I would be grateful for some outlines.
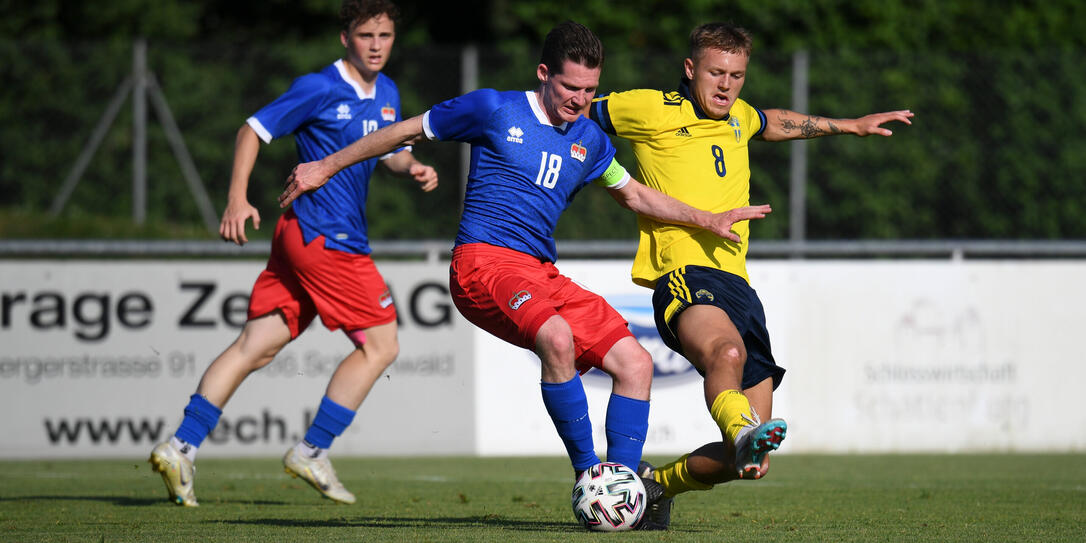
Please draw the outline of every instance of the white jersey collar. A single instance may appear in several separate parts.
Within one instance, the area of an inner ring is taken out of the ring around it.
[[[343,59],[338,59],[334,64],[343,80],[354,88],[358,97],[360,100],[375,99],[376,93],[376,80],[372,91],[371,93],[367,94],[360,84],[350,77],[345,65]]]
[[[561,130],[565,131],[569,123],[567,122],[563,122],[559,125],[554,125],[549,119],[546,113],[542,109],[540,105],[538,96],[536,91],[530,90],[526,92],[526,96],[532,110],[540,124],[548,126],[555,126]]]

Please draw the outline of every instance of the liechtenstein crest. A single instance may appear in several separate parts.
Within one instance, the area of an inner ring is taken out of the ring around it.
[[[381,115],[384,120],[390,122],[395,121],[396,111],[390,104],[386,103],[386,104],[381,110]]]
[[[737,143],[741,140],[741,130],[739,120],[732,116],[728,123],[729,125],[733,127]]]
[[[587,154],[587,149],[579,143],[572,144],[571,149],[571,157],[583,163],[585,161]]]

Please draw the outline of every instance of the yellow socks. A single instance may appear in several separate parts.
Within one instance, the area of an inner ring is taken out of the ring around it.
[[[734,444],[742,428],[756,426],[756,416],[747,398],[739,390],[725,390],[718,395],[714,401],[710,410],[714,420],[728,438]]]
[[[687,459],[689,455],[685,455],[677,460],[654,470],[654,479],[665,488],[665,497],[669,498],[681,493],[693,490],[708,490],[714,486],[697,481],[691,474],[687,466]]]

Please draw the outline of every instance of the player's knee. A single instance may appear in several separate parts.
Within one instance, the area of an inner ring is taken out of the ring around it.
[[[639,344],[634,343],[633,347],[624,349],[613,361],[605,360],[604,367],[612,366],[616,377],[628,382],[651,382],[653,374],[653,360],[650,354]]]
[[[354,344],[356,348],[363,352],[371,363],[387,367],[397,358],[400,348],[396,334],[388,336],[381,334],[375,334],[367,335],[362,329],[347,332],[346,334]]]
[[[541,354],[546,353],[558,357],[567,358],[560,355],[571,355],[567,357],[571,359],[574,352],[574,341],[572,336],[572,332],[564,322],[560,323],[552,321],[548,321],[548,325],[541,327],[536,337],[535,342],[538,350]]]
[[[715,343],[702,359],[707,371],[711,371],[715,369],[726,370],[733,370],[740,369],[744,366],[746,358],[746,352],[742,345],[726,341]]]

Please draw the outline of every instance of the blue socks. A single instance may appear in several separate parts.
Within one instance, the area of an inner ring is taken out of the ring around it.
[[[606,434],[608,445],[608,461],[622,464],[628,467],[636,473],[642,454],[648,428],[649,401],[633,399],[615,394],[611,394],[606,417]]]
[[[220,409],[209,402],[203,395],[193,394],[188,405],[184,408],[184,417],[181,424],[175,434],[176,438],[195,447],[199,447],[207,436],[215,427],[222,413]]]
[[[355,412],[334,402],[325,395],[322,400],[316,415],[304,438],[308,443],[322,449],[329,449],[335,437],[340,436],[350,424],[355,416]]]
[[[600,462],[594,451],[591,422],[589,418],[587,400],[579,374],[566,383],[541,383],[543,402],[566,448],[574,469],[579,472]]]

